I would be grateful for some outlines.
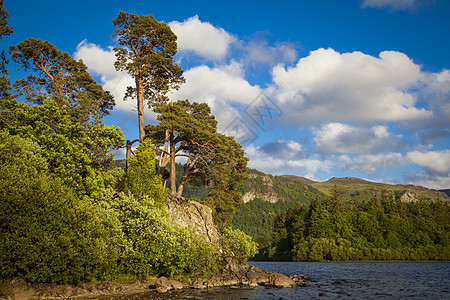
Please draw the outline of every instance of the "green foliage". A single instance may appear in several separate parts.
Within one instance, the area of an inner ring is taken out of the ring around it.
[[[119,249],[118,272],[132,274],[144,279],[148,274],[154,274],[170,276],[188,276],[210,271],[215,267],[217,252],[210,243],[201,239],[191,230],[187,228],[175,226],[162,208],[158,207],[153,199],[145,196],[138,199],[129,193],[116,193],[111,189],[106,189],[97,205],[104,223],[115,232],[115,236],[112,240]]]
[[[51,172],[61,178],[63,182],[71,187],[80,195],[97,195],[104,186],[103,177],[101,171],[103,162],[111,158],[109,152],[123,144],[124,137],[118,128],[101,124],[91,124],[86,127],[79,123],[73,122],[66,106],[58,106],[55,102],[46,101],[41,105],[35,105],[31,106],[25,103],[20,103],[13,99],[8,100],[4,99],[0,108],[0,128],[6,129],[12,134],[31,139],[40,145],[43,157],[47,160]]]
[[[233,139],[217,132],[217,122],[211,112],[210,107],[205,103],[191,103],[187,100],[181,100],[174,103],[162,104],[155,107],[155,111],[158,115],[159,125],[148,125],[145,132],[152,140],[160,160],[160,167],[164,167],[170,162],[170,187],[172,196],[182,196],[185,185],[190,182],[201,182],[209,188],[209,196],[203,201],[212,207],[216,223],[222,228],[230,224],[232,214],[235,206],[241,202],[241,195],[238,190],[246,176],[247,163],[242,146]],[[177,185],[176,166],[175,161],[176,157],[186,157],[187,159]]]
[[[273,229],[273,244],[266,254],[269,259],[281,259],[298,261],[307,260],[317,261],[330,260],[415,260],[448,260],[450,256],[450,229],[449,206],[448,202],[439,201],[429,202],[422,201],[406,203],[396,201],[386,193],[381,193],[381,199],[375,194],[370,200],[363,204],[344,211],[339,209],[340,204],[336,204],[336,199],[316,200],[312,202],[308,209],[301,207],[297,207],[277,216]]]
[[[156,202],[158,206],[162,207],[162,203],[166,193],[161,185],[161,179],[159,175],[157,175],[156,167],[155,154],[151,141],[146,139],[140,143],[134,155],[127,159],[129,166],[125,182],[124,190],[132,193],[137,199],[141,199],[145,196],[152,198]]]
[[[247,235],[243,232],[239,230],[234,230],[226,228],[223,233],[223,241],[224,249],[230,251],[233,256],[237,259],[239,263],[244,263],[248,259],[252,257],[258,253],[258,248],[257,243],[253,241],[251,237]]]
[[[42,104],[47,100],[51,99],[60,106],[65,105],[68,107],[70,116],[78,122],[87,123],[93,118],[96,121],[100,120],[103,115],[108,113],[112,109],[115,104],[113,96],[108,92],[104,90],[100,84],[97,84],[87,71],[87,66],[81,61],[76,61],[66,52],[62,52],[49,42],[38,39],[30,38],[16,45],[10,46],[9,51],[11,55],[11,59],[18,64],[20,69],[32,72],[25,78],[16,80],[14,84],[17,94],[25,96],[26,100],[32,103]]]
[[[7,26],[8,22],[7,19],[9,16],[9,15],[5,8],[3,4],[3,0],[1,0],[0,3],[0,39],[5,35],[11,35],[9,34],[13,33],[13,28],[9,26]]]
[[[100,278],[114,266],[117,253],[109,243],[109,235],[98,219],[92,206],[88,203],[79,199],[71,189],[63,185],[61,181],[49,174],[45,158],[40,155],[41,151],[40,147],[30,140],[25,139],[2,132],[0,149],[0,273],[2,278],[23,278],[32,282],[53,282],[58,283],[88,281],[95,278]]]

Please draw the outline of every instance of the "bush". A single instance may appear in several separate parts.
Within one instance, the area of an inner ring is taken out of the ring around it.
[[[258,253],[258,244],[252,240],[250,236],[239,230],[234,230],[226,228],[223,234],[223,241],[225,250],[230,251],[233,256],[237,259],[239,263],[244,263],[248,259],[254,256]]]
[[[208,271],[214,267],[217,253],[210,243],[201,239],[192,231],[187,228],[175,226],[162,208],[156,205],[154,200],[145,196],[139,199],[130,193],[116,193],[111,189],[106,189],[101,196],[97,206],[103,221],[115,234],[113,242],[119,249],[118,271],[144,278],[149,274],[165,275],[171,277],[185,275],[192,275]]]
[[[95,211],[90,204],[79,199],[72,190],[50,175],[47,171],[48,167],[45,160],[40,153],[40,147],[35,143],[17,136],[10,136],[2,131],[0,149],[0,273],[2,278],[15,278],[20,277],[32,282],[76,283],[102,277],[114,265],[117,254],[108,242],[108,233],[96,217]]]

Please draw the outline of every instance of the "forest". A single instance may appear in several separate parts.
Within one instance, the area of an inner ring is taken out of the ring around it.
[[[368,201],[357,204],[347,202],[343,203],[339,198],[339,193],[336,188],[334,194],[326,199],[314,199],[310,205],[298,205],[277,216],[274,221],[273,228],[273,240],[271,245],[263,249],[257,259],[272,260],[301,261],[335,261],[358,260],[450,260],[450,237],[449,202],[440,200],[432,201],[403,202],[394,200],[393,196],[385,192],[375,195]]]
[[[88,72],[85,64],[55,47],[51,42],[33,38],[27,39],[2,51],[0,61],[0,274],[1,280],[24,279],[29,282],[74,283],[104,280],[123,280],[144,279],[152,275],[163,275],[172,278],[202,276],[220,269],[228,256],[243,262],[257,252],[257,246],[249,236],[238,230],[231,230],[231,215],[240,199],[239,186],[246,174],[247,160],[240,145],[231,138],[216,132],[217,123],[208,105],[187,100],[169,102],[166,93],[184,83],[183,70],[172,60],[177,51],[176,36],[165,23],[156,21],[153,17],[120,12],[113,22],[115,29],[112,34],[117,40],[115,68],[130,73],[137,85],[129,87],[124,97],[135,100],[138,108],[139,140],[128,141],[119,128],[104,124],[103,119],[114,108],[115,100]],[[214,218],[222,233],[223,241],[221,245],[212,244],[196,234],[194,229],[175,225],[163,207],[170,197],[180,197],[185,183],[197,180],[209,185],[205,201],[213,210]],[[0,1],[0,38],[5,39],[15,31],[8,24],[8,13]],[[115,167],[113,151],[127,148],[126,168]],[[158,116],[158,124],[144,124],[143,104],[149,106]],[[175,159],[181,155],[187,159],[177,180]],[[11,61],[26,77],[11,80]]]

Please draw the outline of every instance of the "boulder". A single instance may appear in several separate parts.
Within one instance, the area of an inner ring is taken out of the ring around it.
[[[183,284],[181,282],[174,280],[169,280],[170,285],[172,289],[176,290],[180,290],[183,289]]]
[[[166,292],[172,288],[171,282],[165,277],[163,276],[159,278],[155,281],[156,290],[161,293]]]
[[[285,288],[294,287],[296,286],[295,282],[289,277],[287,275],[280,273],[272,273],[269,277],[269,284],[275,287]]]
[[[201,279],[197,279],[192,285],[192,288],[197,289],[203,289],[207,288],[207,282],[205,280]]]
[[[207,206],[191,200],[183,198],[169,197],[165,208],[175,223],[181,226],[194,228],[197,234],[213,244],[222,245],[222,238],[216,226],[213,221],[212,210]]]

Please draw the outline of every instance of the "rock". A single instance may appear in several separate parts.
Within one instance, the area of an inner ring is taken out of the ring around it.
[[[248,272],[247,275],[247,276],[249,283],[256,283],[257,285],[261,284],[265,284],[269,282],[269,275],[265,273],[258,269],[260,271],[253,270]]]
[[[174,280],[169,280],[170,285],[172,289],[176,290],[180,290],[183,289],[183,284],[181,282]]]
[[[174,198],[169,197],[168,201],[165,207],[166,210],[170,215],[175,223],[181,226],[194,228],[197,234],[212,243],[218,245],[222,245],[222,239],[218,230],[213,221],[212,210],[207,206],[194,201],[183,198]]]
[[[156,291],[159,293],[164,293],[170,290],[170,288],[166,286],[160,286],[156,288]]]
[[[192,288],[197,289],[203,289],[207,288],[207,284],[205,280],[199,279],[198,279],[192,284]]]
[[[284,274],[280,273],[272,273],[269,277],[269,281],[270,285],[277,287],[284,288],[295,287],[296,285],[294,281],[291,278]]]
[[[13,299],[20,300],[26,300],[34,298],[36,294],[33,288],[29,286],[28,285],[23,279],[15,279],[10,282],[10,291],[11,289],[13,295]]]
[[[156,290],[161,293],[166,292],[172,288],[171,282],[165,277],[163,276],[159,278],[155,281]]]

